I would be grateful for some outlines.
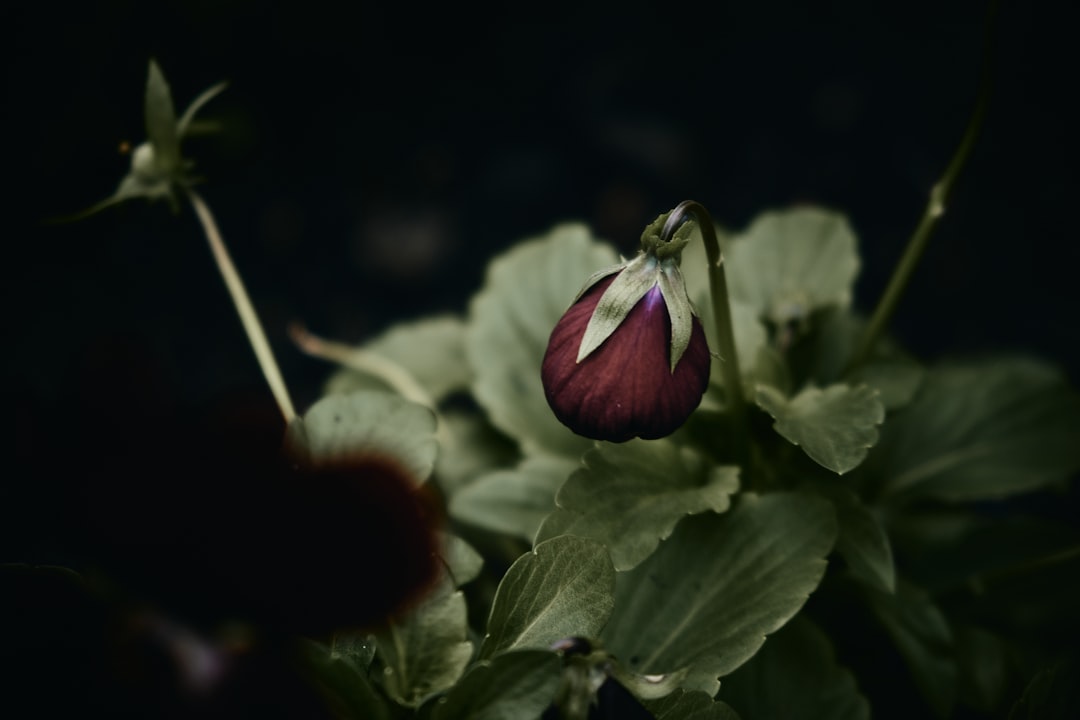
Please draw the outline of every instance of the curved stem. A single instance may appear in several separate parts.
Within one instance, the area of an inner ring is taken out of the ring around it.
[[[908,242],[900,261],[894,271],[887,286],[872,315],[856,349],[849,361],[845,374],[849,373],[865,362],[888,325],[908,282],[924,251],[930,237],[945,211],[948,198],[956,179],[967,160],[983,123],[989,102],[991,86],[991,65],[993,30],[998,4],[996,0],[989,6],[983,62],[976,105],[961,141],[943,175],[931,190],[928,202],[920,221]]]
[[[741,441],[746,437],[745,429],[746,401],[744,397],[733,332],[733,326],[722,252],[711,216],[701,204],[688,200],[680,203],[671,211],[661,232],[661,238],[666,241],[670,239],[676,230],[690,215],[694,216],[700,229],[707,256],[711,299],[723,381],[731,414]]]
[[[282,376],[257,315],[251,303],[243,283],[230,257],[209,207],[195,191],[187,189],[188,196],[201,223],[215,259],[267,382],[287,424],[297,416]]]

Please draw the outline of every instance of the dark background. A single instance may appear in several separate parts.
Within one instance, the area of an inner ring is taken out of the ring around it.
[[[148,341],[185,397],[197,398],[261,380],[190,208],[173,218],[165,204],[129,203],[73,225],[42,225],[42,220],[75,212],[110,194],[129,165],[117,145],[144,139],[141,105],[148,57],[159,59],[180,110],[200,91],[223,78],[231,85],[201,116],[221,123],[221,133],[186,145],[206,181],[200,190],[216,214],[301,409],[315,399],[330,368],[295,351],[284,332],[288,321],[302,321],[319,335],[359,342],[397,319],[465,309],[491,255],[562,220],[581,219],[629,253],[644,223],[686,198],[698,199],[725,226],[740,229],[762,210],[808,201],[848,212],[864,255],[856,302],[870,310],[963,132],[973,107],[982,55],[985,2],[720,3],[698,12],[644,2],[520,5],[477,9],[456,5],[225,2],[28,4],[5,10],[8,215],[6,384],[55,398],[78,354],[110,334],[135,334]],[[1049,357],[1080,378],[1074,269],[1078,253],[1072,205],[1077,196],[1074,31],[1079,14],[1071,2],[1003,2],[989,116],[945,217],[895,317],[895,333],[921,356],[1015,348]]]

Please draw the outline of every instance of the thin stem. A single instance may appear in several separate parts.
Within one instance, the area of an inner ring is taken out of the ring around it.
[[[297,417],[289,394],[261,324],[248,296],[243,283],[230,257],[209,207],[195,191],[188,189],[189,198],[202,225],[216,262],[239,315],[243,326],[274,397],[287,423]]]
[[[983,62],[976,105],[960,143],[943,175],[931,190],[928,202],[923,214],[905,249],[904,253],[894,271],[887,287],[877,305],[854,353],[850,359],[846,371],[850,373],[866,361],[888,325],[911,276],[923,253],[933,232],[946,210],[946,204],[953,186],[971,152],[984,120],[990,99],[993,28],[998,4],[995,0],[990,6],[987,19]]]
[[[732,418],[741,441],[745,439],[746,407],[733,332],[732,318],[722,252],[710,214],[700,203],[688,200],[682,202],[671,211],[661,232],[661,239],[669,240],[677,229],[690,215],[694,216],[700,229],[707,255],[711,299],[723,381]]]

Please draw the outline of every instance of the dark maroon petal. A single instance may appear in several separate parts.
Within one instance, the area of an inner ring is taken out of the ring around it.
[[[576,358],[582,337],[601,296],[616,276],[611,276],[594,285],[566,312],[551,334],[541,373],[547,399],[556,417],[578,434],[595,439],[622,442],[637,437],[652,439],[667,436],[679,428],[698,405],[707,386],[711,360],[701,322],[695,316],[689,345],[672,374],[670,367],[671,326],[668,311],[658,288],[653,288],[631,311],[625,320],[600,347],[578,364]]]

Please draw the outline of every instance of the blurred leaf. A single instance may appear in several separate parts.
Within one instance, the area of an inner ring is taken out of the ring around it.
[[[347,720],[391,720],[394,716],[388,703],[372,684],[365,664],[350,653],[337,653],[316,642],[304,640],[302,644],[302,659],[314,682],[326,699],[328,707],[337,717]]]
[[[588,452],[584,458],[585,467],[576,471],[559,490],[555,500],[559,508],[545,520],[537,535],[537,542],[563,534],[590,537],[606,544],[617,571],[630,569],[650,555],[661,540],[669,536],[678,521],[684,516],[708,511],[723,512],[728,509],[731,495],[739,489],[738,468],[734,466],[712,467],[700,456],[688,448],[680,448],[668,440],[654,441],[635,440],[621,445],[604,444]]]
[[[723,680],[720,697],[748,718],[866,720],[871,716],[868,700],[858,691],[853,673],[838,664],[829,638],[813,623],[800,615],[767,639],[759,652],[745,664]]]
[[[449,407],[442,410],[439,416],[444,441],[440,447],[435,466],[435,475],[440,487],[446,495],[452,496],[466,485],[497,469],[502,469],[514,464],[521,458],[515,443],[493,427],[479,411]]]
[[[715,700],[705,692],[697,691],[680,691],[661,699],[645,701],[645,705],[653,714],[657,720],[739,720],[739,715],[728,705],[724,702]]]
[[[756,403],[775,419],[774,427],[778,433],[794,444],[801,446],[808,456],[824,467],[840,474],[850,471],[861,463],[878,438],[878,427],[884,419],[884,409],[876,391],[864,385],[856,387],[838,384],[823,389],[808,387],[791,399],[784,398],[776,389],[762,385],[757,386]]]
[[[432,720],[529,720],[538,718],[552,700],[559,686],[562,665],[558,656],[553,652],[541,650],[522,650],[508,652],[474,666],[450,692],[438,702],[432,713]]]
[[[903,657],[920,692],[938,717],[944,718],[950,715],[955,704],[958,676],[951,629],[941,610],[921,591],[904,582],[898,582],[895,594],[888,594],[867,590],[866,595],[871,609],[891,638]]]
[[[484,559],[475,549],[464,540],[454,534],[442,533],[443,558],[456,587],[466,584],[477,577],[483,568]]]
[[[368,670],[375,655],[376,649],[376,638],[372,634],[357,632],[340,632],[334,634],[329,650],[330,659],[345,659],[364,671]]]
[[[832,505],[810,494],[780,493],[762,496],[747,493],[723,516],[710,513],[686,518],[646,561],[617,577],[615,610],[603,634],[604,643],[630,671],[648,674],[669,672],[695,665],[714,678],[728,674],[755,654],[768,634],[778,629],[797,612],[820,582],[838,533]]]
[[[177,135],[181,139],[191,131],[191,127],[194,117],[203,106],[227,88],[227,83],[221,82],[209,88],[198,95],[190,104],[176,123]]]
[[[462,675],[473,653],[473,645],[467,640],[468,632],[464,595],[445,580],[438,589],[403,619],[389,623],[387,627],[378,633],[377,652],[383,663],[383,684],[388,694],[403,704],[416,707],[430,695],[451,688]]]
[[[411,381],[418,385],[432,406],[453,392],[468,388],[472,378],[464,353],[464,323],[458,316],[440,315],[421,320],[395,325],[352,352],[357,361],[353,366],[348,355],[337,360],[344,366],[332,375],[327,384],[326,393],[344,393],[360,389],[388,389],[386,383],[371,372],[365,360],[369,354],[386,360],[407,373]]]
[[[1000,498],[1062,483],[1080,468],[1080,398],[1056,370],[1035,360],[1003,357],[991,360],[947,363],[931,369],[911,405],[891,418],[882,433],[881,441],[866,466],[867,477],[881,478],[883,496],[901,501],[927,497],[947,501],[966,501]]]
[[[608,619],[612,609],[615,572],[606,549],[598,542],[585,538],[562,536],[538,544],[533,551],[522,556],[510,567],[500,584],[493,603],[480,655],[483,660],[512,649],[547,648],[555,641],[570,636],[595,637]]]
[[[516,468],[496,471],[483,476],[455,493],[449,502],[449,512],[453,518],[482,528],[519,537],[531,543],[543,521],[555,508],[555,494],[571,473],[580,466],[580,462],[553,456],[536,456],[523,459]]]
[[[146,131],[161,175],[170,177],[180,169],[180,151],[176,117],[169,87],[160,68],[154,60],[150,60],[144,107]]]
[[[308,452],[313,459],[326,459],[359,454],[372,454],[396,459],[420,483],[431,474],[437,449],[435,437],[435,419],[431,410],[393,394],[361,391],[348,395],[327,395],[311,407],[300,422],[294,422],[289,429],[290,437]]]
[[[1080,664],[1074,650],[1073,654],[1041,670],[1034,676],[1025,689],[1022,696],[1009,713],[1009,720],[1074,720],[1080,716]]]
[[[557,420],[548,406],[540,378],[541,365],[551,332],[592,272],[613,264],[618,260],[612,248],[593,239],[585,226],[576,224],[556,226],[547,236],[524,241],[494,259],[488,267],[485,286],[471,301],[466,337],[466,353],[474,375],[473,390],[476,399],[487,411],[494,425],[520,442],[526,453],[533,454],[544,450],[576,459],[591,445],[590,441],[574,434]]]
[[[880,400],[887,411],[897,410],[909,404],[920,386],[925,375],[925,368],[915,362],[898,358],[871,362],[854,371],[848,380],[852,385],[865,384],[878,391]]]
[[[987,714],[995,714],[1000,708],[1009,679],[1007,651],[1004,641],[998,635],[973,625],[957,625],[954,630],[959,677],[959,699],[966,705]]]
[[[754,220],[747,231],[736,237],[725,251],[729,289],[734,300],[754,306],[759,315],[780,325],[805,318],[814,309],[830,305],[845,307],[850,304],[853,284],[859,268],[855,237],[844,215],[813,207],[796,207],[788,210],[763,213]]]
[[[861,582],[882,592],[891,593],[895,591],[896,574],[891,542],[887,531],[873,510],[866,506],[850,488],[835,483],[817,482],[812,485],[814,491],[829,499],[833,503],[837,516],[839,531],[836,550],[843,558],[851,574]]]

